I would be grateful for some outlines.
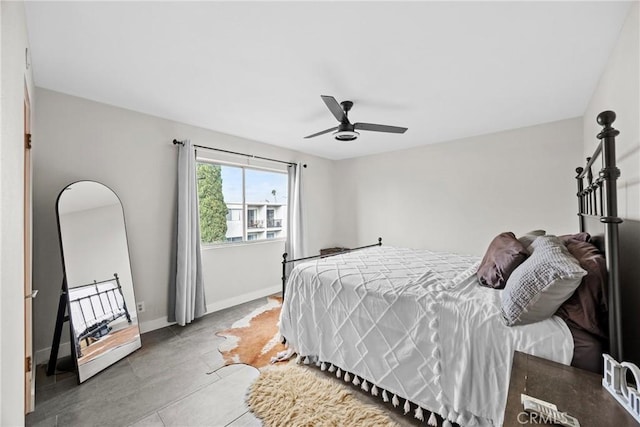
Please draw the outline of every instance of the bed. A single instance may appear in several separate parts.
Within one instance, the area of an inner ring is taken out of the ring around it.
[[[517,350],[565,364],[580,364],[585,352],[600,365],[600,351],[607,350],[616,358],[621,356],[618,271],[618,240],[616,198],[615,138],[617,131],[610,126],[616,118],[614,112],[603,112],[597,117],[604,130],[597,137],[602,141],[585,168],[577,168],[580,233],[560,238],[533,233],[527,236],[496,236],[484,258],[403,248],[384,247],[379,243],[329,257],[311,257],[289,261],[285,253],[283,263],[283,288],[284,300],[280,322],[280,332],[302,362],[315,364],[377,396],[435,426],[435,413],[442,418],[444,427],[454,423],[466,426],[502,425],[513,352]],[[591,261],[596,250],[601,258],[601,281],[589,292],[578,293],[592,273],[572,251],[566,259],[571,273],[559,281],[566,295],[550,313],[537,313],[531,304],[548,297],[558,299],[557,295],[529,296],[524,311],[520,306],[522,293],[533,292],[527,288],[520,292],[507,279],[501,280],[503,291],[487,287],[481,274],[494,242],[500,244],[506,240],[510,242],[516,240],[528,251],[518,250],[522,260],[509,274],[514,284],[524,277],[542,275],[555,261],[555,254],[569,253],[569,243],[578,248],[592,247]],[[567,304],[579,304],[592,295],[600,299],[588,305],[609,314],[594,316],[583,305],[578,317],[573,309],[560,310]],[[595,334],[581,327],[584,318],[601,320]],[[602,157],[603,167],[594,180],[591,168],[598,155]],[[284,272],[287,264],[301,260],[287,277],[285,291]]]
[[[114,274],[113,278],[101,281],[95,281],[89,284],[69,288],[68,292],[71,323],[76,336],[76,348],[78,358],[82,357],[82,348],[81,343],[84,339],[87,346],[108,334],[111,330],[110,324],[119,318],[125,318],[130,325],[132,321],[123,296],[118,274]]]

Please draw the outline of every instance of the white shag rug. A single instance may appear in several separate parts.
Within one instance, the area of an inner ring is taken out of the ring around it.
[[[246,401],[254,415],[262,421],[265,426],[341,426],[345,427],[376,426],[398,426],[383,410],[359,401],[348,388],[328,378],[322,378],[309,370],[294,364],[264,368],[260,375],[250,387]]]

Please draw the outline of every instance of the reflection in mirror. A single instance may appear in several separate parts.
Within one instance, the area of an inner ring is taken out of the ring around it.
[[[123,211],[120,200],[112,190],[100,183],[89,181],[80,181],[67,186],[59,195],[57,205],[58,220],[68,300],[67,312],[70,318],[70,329],[73,341],[72,350],[77,363],[78,381],[82,382],[139,348],[141,345]]]

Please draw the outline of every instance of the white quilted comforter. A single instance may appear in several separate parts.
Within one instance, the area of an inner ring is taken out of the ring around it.
[[[517,350],[566,364],[570,363],[573,352],[572,336],[565,323],[556,316],[529,326],[505,327],[500,315],[500,291],[479,286],[475,277],[478,257],[390,247],[376,247],[303,263],[296,266],[289,277],[280,322],[281,333],[298,354],[350,373],[356,382],[367,382],[387,391],[385,395],[422,417],[422,408],[464,426],[483,425],[502,425],[513,351]]]

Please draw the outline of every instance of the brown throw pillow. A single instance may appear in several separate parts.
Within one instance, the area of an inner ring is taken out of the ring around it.
[[[569,299],[563,303],[556,313],[560,317],[567,322],[601,338],[606,338],[608,334],[607,274],[605,258],[593,244],[576,240],[568,240],[567,249],[578,261],[580,265],[587,273],[580,285]]]
[[[489,247],[478,269],[477,276],[481,285],[497,289],[503,289],[510,275],[529,255],[526,248],[515,236],[512,232],[503,232],[494,238]]]

